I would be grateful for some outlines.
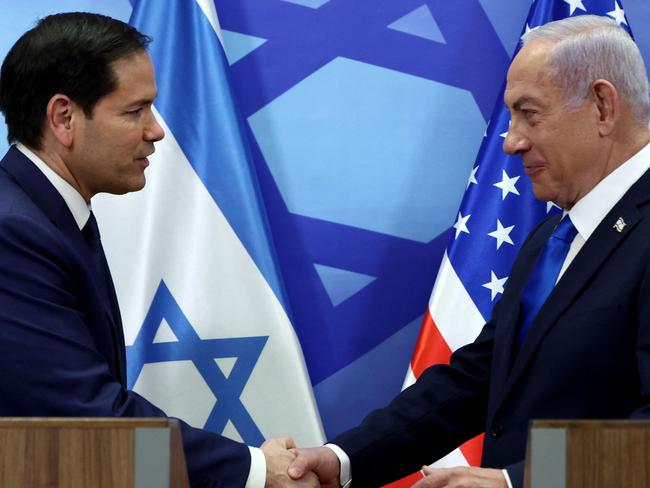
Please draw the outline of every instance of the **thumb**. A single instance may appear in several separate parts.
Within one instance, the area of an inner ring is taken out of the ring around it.
[[[265,441],[262,445],[262,449],[273,449],[277,448],[286,449],[291,449],[296,447],[295,443],[292,438],[288,437],[278,437],[276,438],[271,438]]]
[[[296,448],[296,445],[292,437],[282,437],[278,439],[285,449],[289,449]]]
[[[291,451],[296,452],[297,456],[294,460],[289,466],[288,473],[291,478],[295,480],[299,479],[307,473],[311,471],[315,468],[316,463],[316,459],[309,455],[307,451],[299,449],[294,449]]]

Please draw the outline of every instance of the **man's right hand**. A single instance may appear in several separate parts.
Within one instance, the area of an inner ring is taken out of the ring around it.
[[[314,472],[318,477],[322,488],[340,488],[340,463],[338,458],[334,452],[327,447],[317,447],[313,448],[304,448],[292,449],[298,455],[288,468],[288,474],[292,479],[297,480],[310,472]]]
[[[288,473],[289,466],[295,461],[296,455],[292,448],[295,448],[295,442],[290,438],[275,438],[267,440],[261,447],[266,460],[266,475],[265,488],[287,488],[291,487],[300,488],[317,488],[319,484],[319,480],[315,474],[311,472],[306,472],[300,479],[293,480],[289,478]]]

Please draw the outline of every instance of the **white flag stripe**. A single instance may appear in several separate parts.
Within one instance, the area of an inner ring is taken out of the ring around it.
[[[429,312],[435,325],[452,352],[461,347],[475,340],[485,323],[483,318],[455,271],[445,251],[436,279],[429,303]],[[446,468],[470,465],[460,449],[457,448],[431,465],[436,468]],[[416,381],[411,365],[409,365],[403,388],[407,388]]]
[[[440,459],[431,465],[431,467],[438,468],[449,468],[463,466],[469,466],[467,460],[464,456],[459,448],[456,449]]]
[[[196,2],[202,10],[204,14],[210,23],[218,37],[223,49],[224,45],[224,42],[217,13],[216,8],[212,0],[196,0]]]
[[[264,436],[293,435],[300,444],[319,444],[324,437],[304,362],[295,333],[281,304],[194,171],[161,117],[156,114],[166,133],[166,138],[157,144],[157,153],[150,158],[151,166],[147,171],[147,184],[144,190],[123,196],[98,198],[94,204],[100,219],[104,244],[114,278],[124,318],[126,343],[132,344],[147,313],[158,284],[163,280],[201,339],[269,335],[268,340],[257,365],[241,396],[242,401]],[[177,395],[179,403],[195,401],[191,395]]]
[[[445,251],[429,303],[429,312],[439,331],[452,351],[474,341],[479,334],[485,322],[483,318],[455,271]]]
[[[402,389],[403,390],[415,383],[416,379],[415,375],[414,374],[410,365],[409,366],[405,380],[403,384]]]

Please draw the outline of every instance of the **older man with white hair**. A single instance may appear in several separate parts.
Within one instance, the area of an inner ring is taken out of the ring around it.
[[[548,218],[532,231],[514,264],[504,294],[475,342],[456,351],[449,365],[436,365],[425,371],[416,384],[401,393],[386,407],[372,413],[358,426],[332,440],[330,446],[302,450],[288,472],[296,478],[313,469],[325,486],[338,486],[352,481],[354,486],[377,486],[398,478],[443,455],[467,439],[485,431],[483,468],[424,469],[426,476],[416,487],[523,487],[523,462],[529,421],[536,418],[615,418],[646,417],[650,412],[650,151],[648,79],[641,54],[630,36],[613,21],[596,16],[579,16],[547,24],[524,35],[523,46],[509,69],[504,100],[512,119],[503,147],[508,154],[520,156],[537,198],[562,206],[564,214]]]

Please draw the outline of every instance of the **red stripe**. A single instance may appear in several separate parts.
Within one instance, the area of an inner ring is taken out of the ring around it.
[[[427,367],[433,364],[448,364],[451,356],[452,352],[437,327],[428,310],[425,315],[416,346],[411,362],[411,367],[414,375],[417,379]],[[469,465],[476,466],[480,465],[483,440],[483,433],[463,444],[460,448]]]
[[[464,443],[460,448],[460,449],[464,456],[467,460],[469,465],[474,466],[480,466],[481,462],[482,452],[482,447],[484,438],[484,434],[481,434],[476,437]]]
[[[391,483],[387,485],[384,485],[384,488],[410,488],[418,481],[423,478],[422,471],[417,472],[412,474],[408,476],[397,481]]]
[[[411,361],[411,368],[415,377],[418,378],[427,367],[433,364],[448,364],[451,356],[452,352],[437,327],[428,310],[426,311],[414,352]],[[463,455],[471,466],[479,466],[481,461],[481,456],[484,433],[463,444],[460,448]],[[419,471],[415,473],[385,486],[383,488],[409,488],[423,476]]]
[[[414,352],[411,361],[411,368],[415,377],[418,378],[427,367],[433,364],[448,364],[451,356],[452,352],[434,322],[428,310],[424,318]]]

